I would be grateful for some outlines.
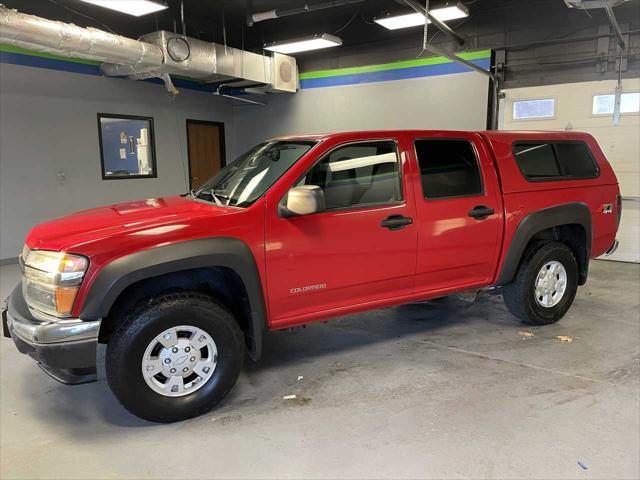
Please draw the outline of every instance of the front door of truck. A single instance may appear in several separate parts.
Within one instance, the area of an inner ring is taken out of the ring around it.
[[[344,143],[330,149],[293,185],[286,186],[316,185],[322,188],[326,201],[326,211],[309,215],[282,218],[278,213],[279,198],[270,197],[267,203],[266,236],[266,266],[270,315],[273,328],[280,328],[326,316],[345,313],[354,306],[410,294],[415,267],[417,233],[412,189],[402,182],[409,174],[409,164],[400,152],[395,138]]]
[[[416,293],[488,285],[492,280],[499,253],[503,217],[501,200],[497,178],[490,154],[479,134],[460,132],[435,132],[429,135],[413,138],[414,147],[410,152],[419,168],[420,175],[414,183],[414,187],[419,224],[416,277],[414,291]]]

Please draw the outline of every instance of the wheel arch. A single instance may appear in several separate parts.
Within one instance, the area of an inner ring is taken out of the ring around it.
[[[245,333],[250,354],[255,360],[260,357],[262,349],[262,335],[265,329],[267,318],[259,272],[253,254],[247,245],[238,239],[225,237],[214,237],[187,241],[148,249],[123,256],[106,265],[98,274],[93,282],[82,306],[80,317],[84,319],[110,319],[123,304],[123,299],[129,292],[133,299],[142,298],[139,292],[159,292],[163,283],[172,283],[175,289],[193,282],[212,285],[216,282],[225,288],[213,289],[234,314],[239,315],[241,326]],[[246,311],[241,311],[235,307],[246,298]],[[237,298],[232,295],[234,286],[243,289]]]
[[[519,224],[512,238],[496,283],[501,286],[513,281],[522,258],[531,244],[539,240],[553,240],[560,241],[568,245],[573,251],[578,262],[579,272],[579,285],[585,284],[587,279],[592,240],[592,219],[590,209],[585,203],[575,202],[547,208],[529,214]]]

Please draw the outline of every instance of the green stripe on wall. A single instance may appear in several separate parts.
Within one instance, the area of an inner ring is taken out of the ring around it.
[[[0,52],[12,53],[33,56],[77,63],[92,65],[98,65],[102,62],[73,57],[66,57],[58,55],[26,49],[10,45],[4,44],[0,44]]]
[[[58,55],[26,49],[5,44],[0,44],[0,52],[19,54],[39,57],[57,60],[99,66],[102,62],[74,57],[65,57]],[[180,75],[172,75],[172,78],[176,78],[191,81],[198,83],[203,83],[199,80],[191,77]]]
[[[302,73],[298,76],[301,80],[305,79],[320,78],[336,76],[357,74],[416,67],[428,65],[433,65],[452,62],[453,61],[445,57],[438,56],[421,59],[393,62],[392,63],[337,69],[317,71]],[[489,58],[491,54],[491,50],[482,50],[482,51],[459,53],[457,55],[466,60],[473,60]]]
[[[308,79],[367,73],[409,68],[430,65],[434,65],[452,62],[453,61],[445,57],[438,56],[420,59],[401,61],[383,64],[317,71],[302,73],[298,76],[301,80]],[[27,49],[5,44],[0,44],[0,52],[19,54],[70,62],[91,65],[99,65],[102,62],[74,57],[68,57]],[[457,55],[466,60],[473,60],[489,58],[491,54],[491,50],[484,50],[480,51],[459,53]],[[189,77],[175,76],[178,78],[182,78],[186,80],[198,81]]]

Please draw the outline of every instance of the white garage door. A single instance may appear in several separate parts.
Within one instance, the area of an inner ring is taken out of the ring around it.
[[[614,125],[612,111],[616,81],[587,82],[522,88],[506,90],[506,95],[502,103],[501,129],[509,130],[571,130],[588,132],[596,138],[615,171],[619,181],[623,199],[623,215],[619,234],[620,246],[617,252],[607,259],[640,263],[640,78],[623,80],[622,114],[618,125]]]

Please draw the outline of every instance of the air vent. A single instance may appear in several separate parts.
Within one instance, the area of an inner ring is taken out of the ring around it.
[[[272,87],[269,91],[296,92],[298,85],[298,81],[297,66],[295,58],[285,55],[277,53],[274,53],[273,60],[273,75],[274,75]]]

